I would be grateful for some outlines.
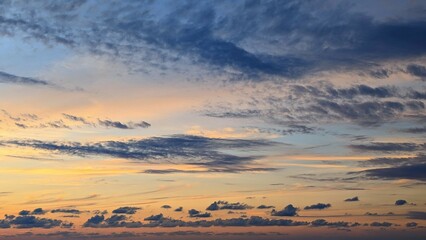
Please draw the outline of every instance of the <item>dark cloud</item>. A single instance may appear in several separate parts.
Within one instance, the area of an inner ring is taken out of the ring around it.
[[[417,227],[418,224],[415,222],[408,222],[410,223],[406,223],[406,227],[412,228]]]
[[[42,215],[46,213],[48,211],[46,211],[41,208],[37,208],[35,209],[30,213],[33,215]]]
[[[307,206],[303,209],[308,210],[321,210],[326,209],[331,207],[331,204],[317,203],[318,204],[309,205],[311,206]]]
[[[72,115],[63,113],[63,116],[67,119],[73,121],[80,122],[84,124],[89,124],[89,123],[85,118]]]
[[[174,210],[176,212],[182,212],[183,211],[183,207],[179,207]]]
[[[417,77],[419,77],[423,79],[424,80],[426,80],[426,67],[421,65],[413,64],[411,64],[407,66],[407,72]]]
[[[21,210],[18,214],[22,216],[30,215],[31,211],[27,210]]]
[[[419,164],[417,165],[401,166],[385,168],[370,169],[357,173],[365,174],[366,177],[370,179],[381,179],[385,180],[406,179],[411,179],[415,180],[426,181],[426,164]]]
[[[394,158],[388,157],[376,158],[365,161],[359,163],[363,166],[408,166],[426,164],[426,155],[422,154],[418,154],[417,156],[411,157]]]
[[[61,226],[67,227],[69,223],[64,223],[60,220],[51,219],[45,218],[38,218],[34,216],[18,216],[8,221],[8,224],[17,228],[46,228],[63,227]]]
[[[169,205],[165,205],[161,206],[161,208],[168,209],[173,208]]]
[[[34,79],[36,78],[22,77],[18,76],[4,72],[1,72],[0,70],[0,83],[8,83],[15,84],[28,85],[32,85],[47,86],[51,84],[47,82],[42,80]]]
[[[309,224],[314,227],[321,227],[325,226],[330,227],[339,227],[343,228],[356,227],[361,225],[357,222],[352,223],[343,221],[335,222],[329,222],[324,219],[316,219]]]
[[[402,119],[408,119],[412,116],[420,116],[425,113],[424,93],[408,88],[387,86],[373,87],[366,85],[358,85],[347,88],[338,88],[330,84],[319,83],[308,85],[291,84],[285,87],[277,86],[273,88],[265,89],[252,97],[240,99],[238,104],[230,103],[221,103],[213,106],[207,105],[203,111],[204,115],[217,118],[257,118],[268,122],[291,128],[281,130],[282,134],[307,133],[317,132],[318,129],[312,129],[292,128],[291,126],[305,126],[302,124],[310,124],[344,122],[348,122],[363,126],[378,126],[384,123]]]
[[[266,147],[276,145],[277,143],[266,140],[221,139],[187,135],[175,135],[166,137],[155,137],[137,140],[121,141],[109,141],[92,143],[62,142],[26,141],[9,141],[2,143],[16,146],[29,147],[67,154],[84,156],[89,155],[96,155],[116,157],[127,159],[151,161],[162,161],[167,160],[167,162],[182,163],[207,166],[212,171],[230,171],[237,172],[239,168],[243,169],[247,167],[246,165],[259,158],[256,156],[239,156],[228,153],[220,152],[223,150],[234,150],[255,149],[261,147]],[[260,169],[251,169],[255,171]]]
[[[345,199],[344,201],[348,202],[352,202],[359,201],[359,199],[356,195],[356,197]]]
[[[211,214],[207,212],[203,213],[199,211],[194,209],[190,209],[189,211],[188,209],[188,213],[190,217],[197,218],[206,218],[211,217]]]
[[[76,209],[53,209],[52,211],[51,209],[51,213],[63,213],[76,214],[80,214],[81,212],[80,210]]]
[[[102,215],[95,215],[87,220],[83,225],[83,227],[98,228],[113,228],[120,227],[133,228],[142,227],[142,223],[138,221],[127,221],[127,217],[124,215],[112,215],[111,217],[107,218],[106,218]]]
[[[231,69],[233,79],[243,79],[243,75],[257,80],[266,79],[258,76],[264,75],[295,78],[311,73],[327,70],[354,69],[379,65],[382,61],[408,59],[424,56],[426,49],[424,45],[426,38],[426,27],[423,19],[406,19],[392,18],[385,21],[377,21],[371,16],[350,10],[351,3],[318,2],[314,1],[259,1],[205,2],[194,1],[171,3],[162,1],[125,3],[118,2],[102,4],[102,8],[97,1],[74,4],[72,8],[49,1],[37,1],[29,3],[4,4],[0,24],[3,35],[15,35],[38,40],[49,45],[58,44],[72,48],[115,58],[135,68],[142,65],[163,69],[171,66],[179,60],[207,67],[213,71]],[[161,14],[156,9],[162,9]]]
[[[164,218],[163,214],[159,214],[157,215],[152,215],[143,219],[146,221],[159,221],[163,219]]]
[[[376,158],[369,160],[360,162],[360,165],[369,167],[374,166],[386,166],[382,168],[375,168],[362,171],[356,173],[364,174],[367,178],[374,179],[394,180],[395,179],[412,179],[416,180],[425,181],[426,180],[426,176],[425,172],[426,168],[426,159],[425,154],[421,153],[416,156],[412,157],[392,158],[390,157]],[[405,149],[411,147],[403,146],[401,147],[396,147],[399,149]],[[384,149],[387,150],[389,146],[385,146]],[[422,147],[424,145],[417,145]],[[392,149],[392,146],[389,147]]]
[[[299,209],[294,207],[292,204],[288,204],[283,210],[277,211],[274,209],[272,210],[271,215],[274,216],[296,216]]]
[[[378,142],[372,142],[374,143],[367,144],[349,145],[349,148],[359,151],[370,151],[389,152],[410,152],[422,150],[426,150],[426,144],[408,143],[398,143]]]
[[[394,225],[395,224],[393,224],[389,222],[372,222],[370,225],[370,226],[375,227],[390,227]]]
[[[395,205],[398,206],[405,205],[409,203],[405,200],[403,200],[399,199],[401,200],[396,200]]]
[[[128,123],[122,123],[118,121],[104,120],[98,120],[99,125],[110,128],[127,129],[134,129],[138,127],[141,128],[147,128],[151,126],[152,125],[144,121],[137,123],[130,122]]]
[[[121,207],[119,208],[118,208],[112,211],[112,213],[119,214],[134,214],[138,211],[136,210],[140,210],[142,208],[134,207]]]
[[[408,215],[408,218],[413,219],[426,220],[426,212],[418,211],[409,211],[407,215]]]
[[[275,206],[267,205],[262,205],[264,204],[260,205],[256,208],[259,209],[268,209],[275,208]]]
[[[226,201],[216,201],[206,208],[206,210],[210,211],[223,210],[244,210],[253,208],[253,207],[246,204],[237,202],[238,203],[230,203]]]
[[[402,132],[414,134],[425,134],[426,132],[426,126],[422,127],[416,127],[403,129],[399,130]]]

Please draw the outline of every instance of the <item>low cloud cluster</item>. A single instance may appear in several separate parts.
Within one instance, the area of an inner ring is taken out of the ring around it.
[[[230,203],[226,201],[216,201],[206,208],[206,210],[210,211],[225,210],[241,210],[252,209],[253,207],[246,204],[237,202],[238,203]]]
[[[116,209],[112,211],[112,213],[119,214],[134,214],[138,211],[136,210],[140,210],[142,208],[134,207],[129,207],[125,206],[127,207],[121,207]]]
[[[331,204],[318,203],[316,204],[315,204],[308,206],[305,207],[304,210],[321,210],[326,209],[331,207]]]
[[[272,210],[271,215],[272,216],[296,216],[299,209],[295,207],[291,204],[289,204],[283,209],[279,211],[277,211],[274,209]]]
[[[69,228],[73,226],[73,223],[66,222],[59,220],[47,218],[41,218],[31,215],[19,215],[21,216],[6,215],[5,218],[0,220],[0,228],[45,228],[47,229],[57,227],[65,228]]]

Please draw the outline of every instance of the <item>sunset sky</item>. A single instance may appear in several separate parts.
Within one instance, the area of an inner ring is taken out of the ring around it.
[[[406,0],[333,0],[327,1],[241,0],[193,1],[63,0],[0,0],[0,239],[204,239],[425,239],[426,229],[426,1]]]

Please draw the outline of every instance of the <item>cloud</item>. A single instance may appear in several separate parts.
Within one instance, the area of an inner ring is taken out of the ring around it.
[[[281,86],[270,87],[249,98],[242,97],[237,103],[231,102],[223,102],[212,105],[206,105],[202,111],[205,116],[219,118],[247,118],[260,119],[266,122],[291,127],[287,130],[283,130],[284,134],[303,133],[312,133],[313,129],[307,132],[301,130],[290,126],[303,126],[307,124],[346,122],[362,126],[379,126],[384,123],[411,118],[424,115],[425,109],[425,93],[413,89],[393,86],[384,86],[374,87],[366,85],[359,85],[343,88],[339,88],[327,83],[314,83],[309,85],[293,84],[287,84],[285,88]]]
[[[272,216],[296,216],[299,209],[294,207],[292,204],[288,204],[283,210],[277,211],[274,209],[272,210],[271,215]]]
[[[370,226],[375,227],[390,227],[394,225],[395,224],[393,224],[389,222],[372,222],[370,225]]]
[[[412,75],[418,77],[420,77],[424,82],[426,79],[426,67],[421,65],[414,64],[410,64],[409,66],[408,64],[406,71]]]
[[[52,211],[51,209],[51,213],[63,213],[76,214],[80,214],[81,212],[80,210],[76,209],[53,209]]]
[[[45,86],[47,86],[51,85],[51,84],[45,81],[36,79],[35,78],[23,77],[18,76],[4,72],[0,71],[0,83],[18,84],[23,85]]]
[[[422,154],[418,154],[417,156],[411,157],[394,158],[388,157],[376,158],[365,161],[359,163],[363,166],[408,166],[426,164],[426,155]]]
[[[404,157],[396,158],[388,157],[376,158],[365,161],[361,161],[360,165],[365,167],[378,166],[385,166],[381,168],[375,168],[362,171],[358,172],[354,172],[350,174],[360,174],[365,175],[366,178],[373,179],[393,180],[396,179],[412,179],[416,180],[425,181],[426,179],[426,175],[424,171],[426,170],[426,157],[423,153],[419,153],[417,156],[411,157]],[[377,147],[386,151],[393,148],[393,146],[384,146],[384,148]],[[398,149],[414,148],[412,147],[403,146],[401,147],[395,147]],[[417,145],[422,147],[424,145]]]
[[[343,201],[348,202],[352,202],[359,201],[359,199],[356,195],[356,197],[344,199],[346,200]]]
[[[238,203],[230,203],[226,201],[216,201],[206,208],[206,210],[210,211],[223,210],[241,210],[252,209],[253,207],[246,204],[237,202]]]
[[[231,166],[233,167],[220,168],[216,168],[210,167],[210,169],[206,170],[192,170],[170,169],[148,169],[143,171],[142,173],[153,174],[165,174],[186,173],[231,173],[252,172],[264,172],[275,171],[279,169],[277,168],[270,168],[248,167],[235,167]]]
[[[142,208],[134,207],[121,207],[119,208],[118,208],[112,211],[112,213],[121,214],[134,214],[138,211],[136,210],[140,210]]]
[[[46,211],[41,208],[37,208],[35,209],[30,213],[33,215],[42,215],[46,213]]]
[[[366,177],[370,179],[382,179],[386,180],[405,179],[411,179],[415,180],[426,181],[426,164],[419,164],[417,165],[403,166],[384,168],[371,169],[359,172],[357,173],[365,174]]]
[[[412,228],[417,227],[418,224],[415,222],[408,222],[410,223],[406,223],[406,227]]]
[[[162,215],[164,214],[160,214],[156,215],[152,215],[143,219],[146,221],[158,221],[162,220],[164,216]]]
[[[188,209],[188,213],[190,217],[195,218],[206,218],[211,217],[211,214],[207,212],[203,213],[199,211],[194,209],[190,209],[189,211]]]
[[[118,121],[104,120],[98,120],[99,125],[109,128],[128,129],[143,128],[147,128],[151,126],[152,125],[144,121],[137,123],[130,122],[128,123],[122,123]]]
[[[40,218],[33,216],[26,215],[24,216],[11,217],[0,221],[0,225],[4,227],[8,226],[18,228],[48,228],[61,227],[68,228],[73,225],[71,224],[73,223],[62,222],[64,221],[54,219],[44,218]]]
[[[275,208],[275,206],[267,205],[262,205],[264,204],[260,205],[256,208],[259,209],[268,209]]]
[[[144,224],[138,221],[126,221],[127,219],[128,218],[124,215],[112,215],[111,217],[107,218],[106,218],[102,215],[95,215],[87,220],[83,225],[83,227],[98,228],[113,228],[118,227],[135,228],[140,227]]]
[[[319,204],[315,204],[308,206],[307,206],[303,209],[308,210],[313,210],[317,209],[318,210],[322,210],[328,208],[332,207],[331,206],[331,204],[317,203]]]
[[[143,139],[139,139],[124,141],[107,141],[91,143],[65,142],[52,142],[33,140],[21,140],[2,142],[4,144],[44,150],[66,154],[83,156],[92,155],[107,156],[127,159],[147,161],[157,161],[158,164],[162,161],[173,162],[176,164],[181,163],[205,166],[213,171],[228,171],[237,172],[242,169],[246,170],[248,164],[261,157],[255,156],[239,156],[229,153],[223,153],[224,150],[242,150],[249,149],[254,150],[257,148],[277,145],[277,143],[266,140],[221,139],[187,135],[175,135],[166,137],[154,137]],[[263,169],[250,169],[253,170],[265,170]]]
[[[128,221],[126,217],[122,215],[114,215],[109,218],[105,219],[105,217],[96,215],[88,219],[83,225],[83,227],[100,228],[114,228],[118,227],[133,228],[139,228],[143,227],[147,228],[162,227],[166,228],[177,227],[190,227],[194,228],[203,227],[209,227],[220,226],[218,227],[243,226],[306,226],[312,223],[303,221],[295,221],[288,219],[270,219],[257,216],[252,216],[248,218],[239,218],[223,219],[205,220],[187,221],[174,219],[165,217],[161,214],[157,215],[153,215],[143,219],[149,223],[143,223],[139,221]],[[323,225],[316,224],[318,227],[325,226],[341,226],[352,227],[360,225],[356,223],[352,224],[348,222],[337,222],[335,223],[331,222]]]
[[[407,133],[416,134],[422,134],[426,133],[426,127],[414,127],[412,128],[407,128],[399,130],[399,131]]]
[[[84,123],[82,124],[90,124],[85,118],[72,115],[64,113],[62,115],[67,119],[72,121]]]
[[[426,144],[408,143],[398,143],[378,142],[372,142],[374,143],[367,144],[349,145],[349,148],[359,151],[370,151],[389,152],[410,152],[422,150],[426,150]]]
[[[49,45],[59,45],[82,51],[117,59],[134,68],[143,64],[149,69],[154,67],[162,69],[172,68],[179,60],[202,66],[213,72],[227,70],[234,79],[250,79],[260,81],[263,75],[291,78],[297,78],[305,75],[328,70],[351,69],[376,66],[385,61],[417,58],[425,55],[426,29],[424,19],[402,18],[392,18],[376,22],[374,16],[349,10],[351,3],[288,1],[249,2],[245,1],[221,2],[217,3],[193,1],[185,2],[140,2],[129,5],[124,3],[106,3],[100,7],[98,1],[81,2],[68,6],[59,6],[50,0],[41,2],[6,4],[3,7],[5,14],[0,18],[1,34],[12,36],[22,36],[27,39],[34,39]]]
[[[161,208],[168,209],[173,208],[169,205],[165,205],[161,206]]]
[[[21,210],[18,214],[22,216],[30,215],[31,212],[27,210]]]
[[[395,204],[396,206],[400,206],[408,204],[409,203],[405,200],[396,200]]]
[[[343,221],[335,222],[329,222],[324,219],[316,219],[309,224],[314,227],[321,227],[325,226],[332,227],[346,228],[351,227],[356,227],[361,225],[357,222],[352,223]]]
[[[409,211],[407,215],[408,215],[408,218],[413,219],[426,220],[426,212],[418,211]]]
[[[183,211],[183,207],[179,207],[174,210],[176,212],[182,212]]]

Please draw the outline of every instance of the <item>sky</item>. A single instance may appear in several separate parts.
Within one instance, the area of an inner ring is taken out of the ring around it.
[[[295,1],[253,0],[178,1],[170,0],[123,1],[77,0],[58,1],[48,0],[2,0],[0,6],[0,217],[0,238],[17,239],[284,239],[424,239],[426,231],[426,2],[413,0],[356,0]]]

